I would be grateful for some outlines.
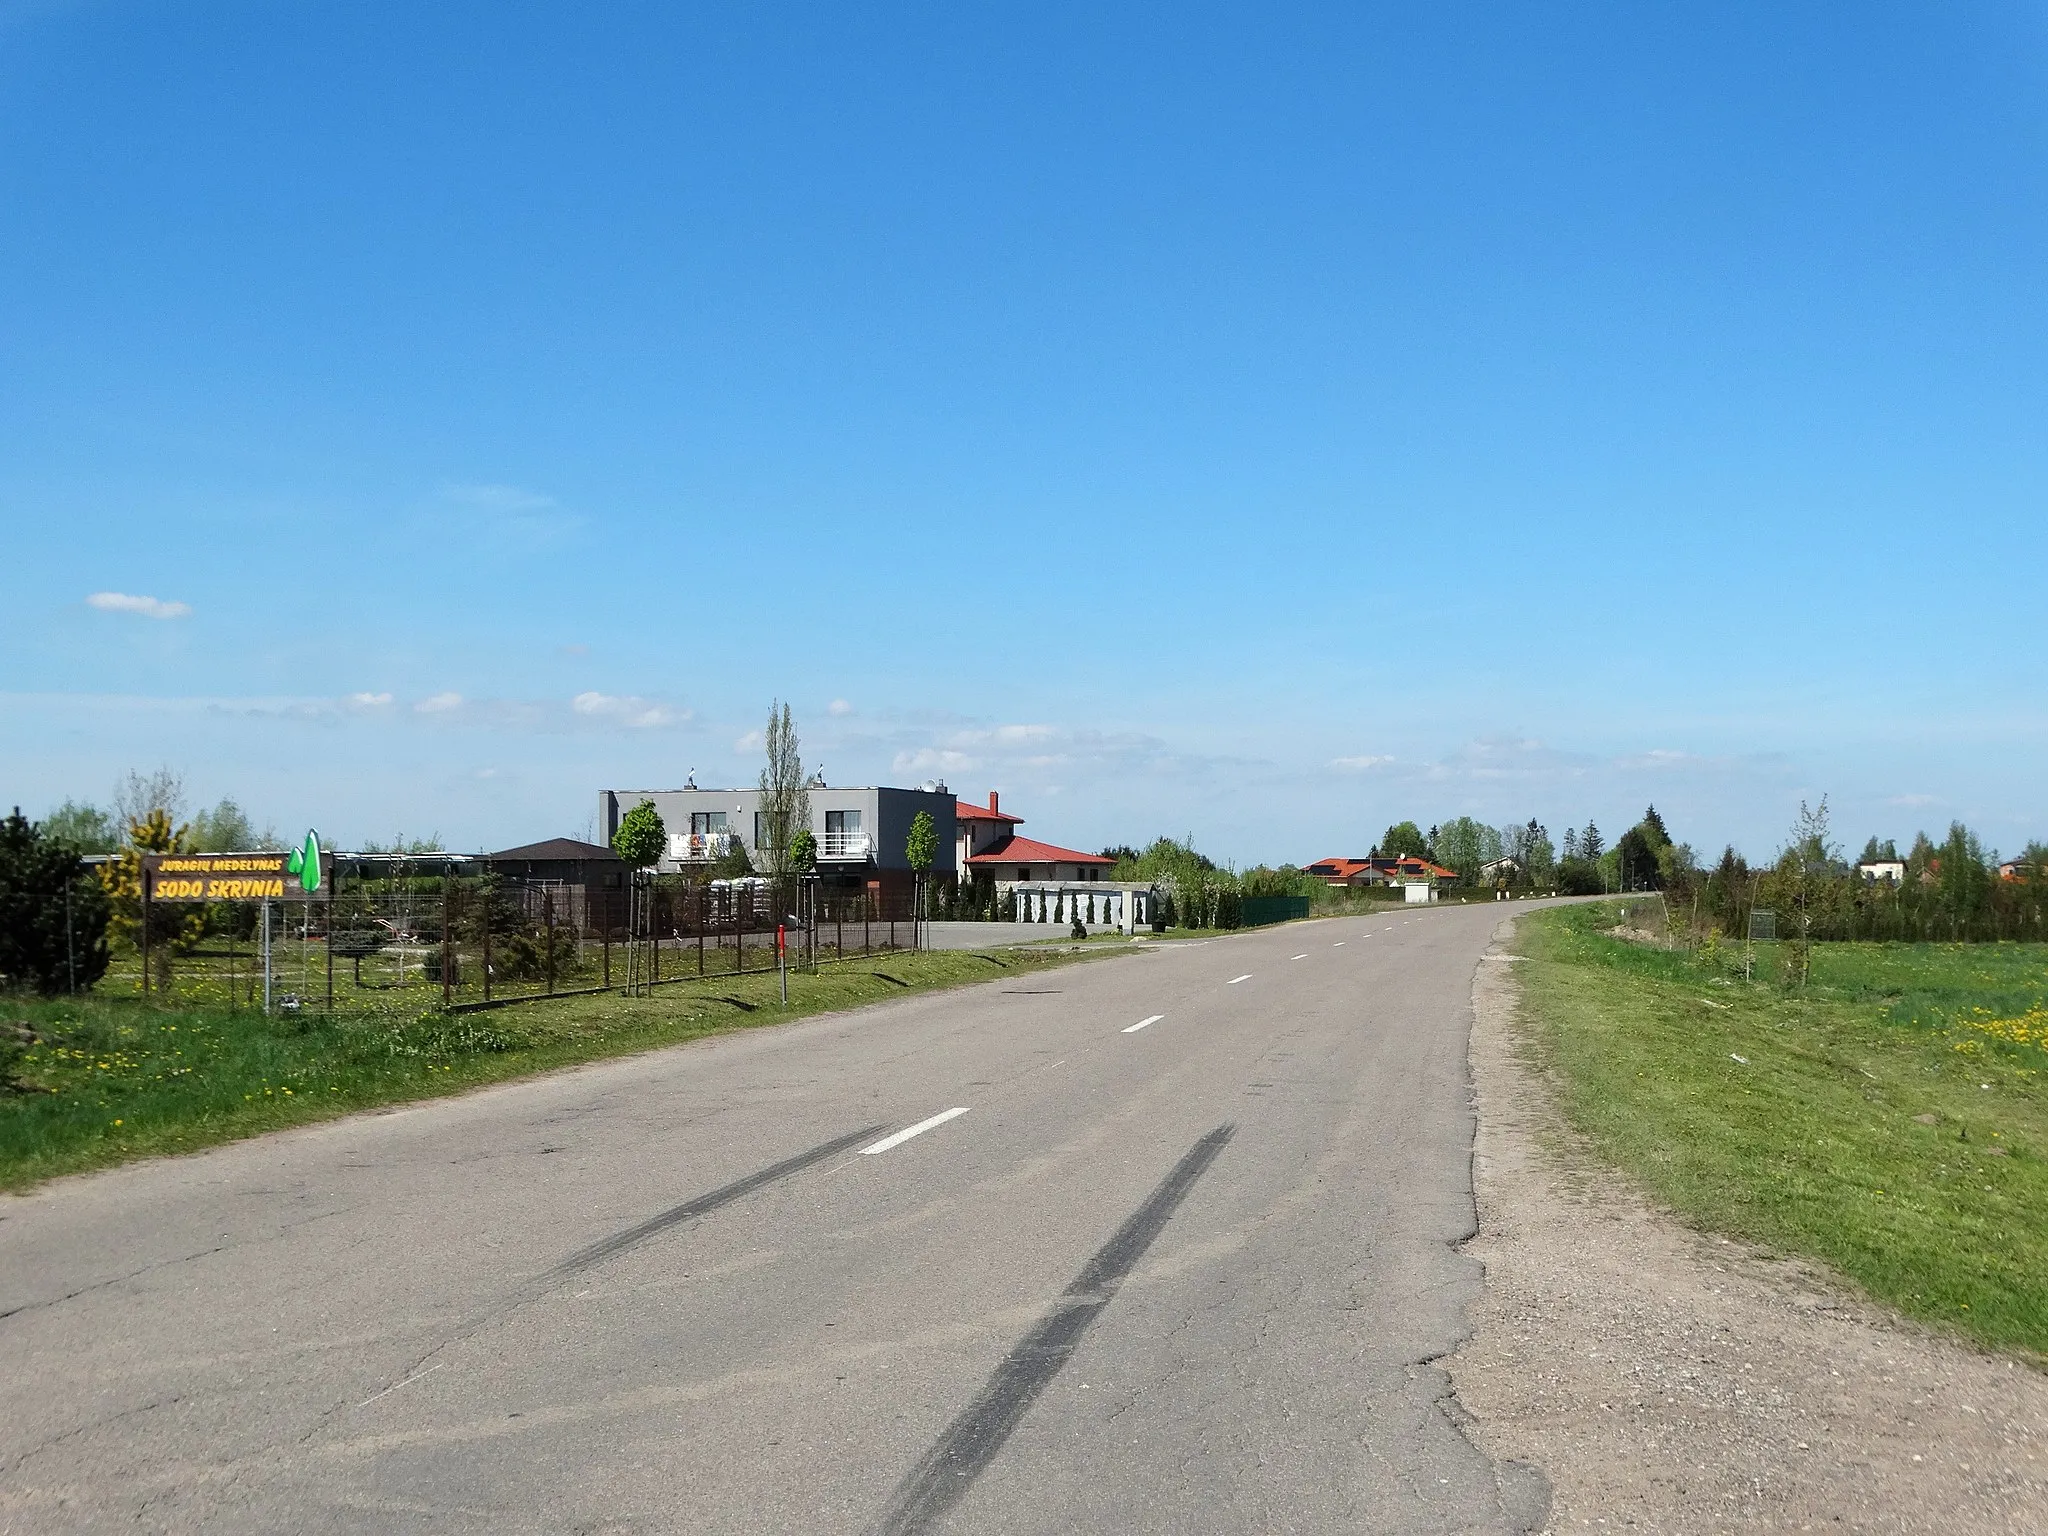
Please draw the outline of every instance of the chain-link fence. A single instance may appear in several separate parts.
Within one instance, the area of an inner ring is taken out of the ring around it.
[[[352,860],[342,855],[326,887],[307,901],[206,903],[156,902],[130,928],[151,930],[147,977],[139,945],[117,940],[105,984],[192,1003],[339,1013],[493,1008],[553,996],[646,990],[704,978],[823,965],[921,947],[922,931],[909,891],[826,887],[816,880],[702,880],[642,873],[606,887],[502,874],[483,859]]]

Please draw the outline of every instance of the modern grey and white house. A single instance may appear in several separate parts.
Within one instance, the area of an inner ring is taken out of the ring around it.
[[[887,787],[830,787],[814,784],[808,788],[812,831],[817,843],[817,872],[826,889],[872,889],[892,898],[909,891],[915,878],[906,852],[911,823],[919,810],[931,814],[939,842],[929,877],[942,881],[956,878],[956,799],[943,785],[914,789]],[[728,855],[737,841],[757,871],[763,868],[766,831],[758,788],[700,789],[691,784],[677,790],[608,789],[599,792],[597,825],[601,840],[608,844],[624,816],[642,801],[653,802],[668,832],[668,847],[656,870],[666,874],[704,867]]]

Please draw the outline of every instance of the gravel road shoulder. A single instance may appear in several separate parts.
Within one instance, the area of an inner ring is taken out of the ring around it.
[[[1513,957],[1501,951],[1506,924],[1476,977],[1471,1055],[1479,1115],[1474,1170],[1479,1232],[1466,1249],[1487,1271],[1470,1338],[1447,1362],[1474,1439],[1492,1456],[1538,1467],[1553,1487],[1549,1530],[2048,1533],[2048,1376],[2012,1360],[1979,1352],[1897,1319],[1816,1270],[1690,1230],[1652,1206],[1572,1140],[1539,1075],[1518,1051]]]

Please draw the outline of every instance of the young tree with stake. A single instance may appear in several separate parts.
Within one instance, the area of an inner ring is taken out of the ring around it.
[[[643,800],[623,817],[612,839],[613,850],[630,868],[629,949],[629,989],[637,982],[641,963],[638,942],[644,919],[651,915],[651,906],[644,898],[642,872],[657,864],[666,846],[666,827],[652,800]]]
[[[913,817],[906,844],[906,859],[916,876],[916,917],[921,920],[924,913],[924,896],[927,873],[935,862],[938,851],[938,836],[935,821],[928,811],[919,810]]]

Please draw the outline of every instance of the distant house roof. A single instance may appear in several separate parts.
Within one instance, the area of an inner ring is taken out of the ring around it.
[[[600,859],[624,863],[611,848],[570,838],[553,838],[486,855],[492,860],[567,861]]]
[[[1304,872],[1328,879],[1347,880],[1359,874],[1372,871],[1371,860],[1341,857],[1330,857],[1304,866]]]
[[[997,793],[992,792],[989,805],[985,807],[957,800],[956,821],[990,821],[1014,825],[1022,823],[1024,819],[1000,811]]]
[[[1376,875],[1392,878],[1421,879],[1456,879],[1455,872],[1418,857],[1328,858],[1303,867],[1305,872],[1327,879],[1351,879],[1361,875]]]
[[[971,866],[986,866],[1002,864],[1065,864],[1113,866],[1116,861],[1107,857],[1059,847],[1012,834],[982,852],[971,856],[966,862]]]
[[[1412,877],[1419,875],[1425,875],[1433,879],[1457,879],[1456,872],[1425,859],[1410,857],[1401,859],[1396,867],[1401,875]]]

